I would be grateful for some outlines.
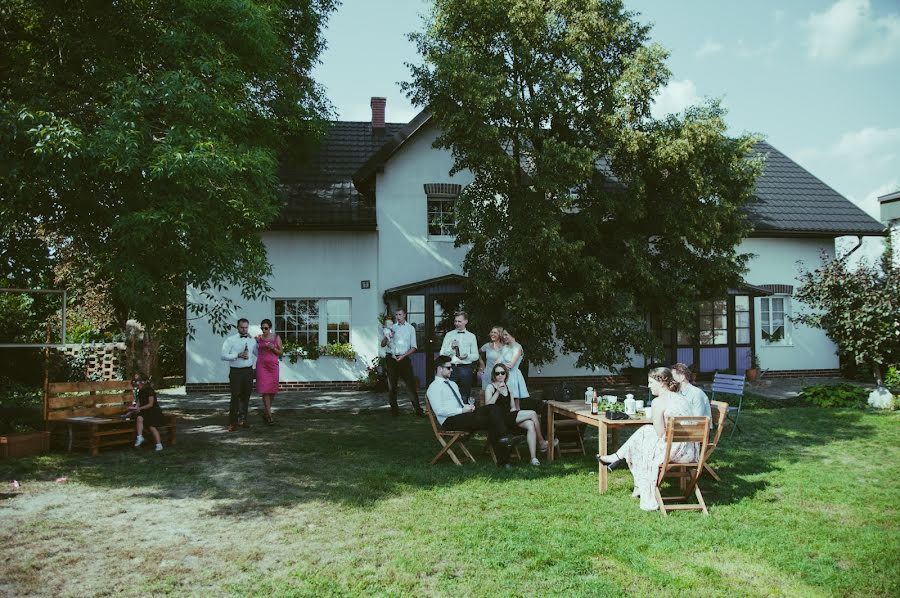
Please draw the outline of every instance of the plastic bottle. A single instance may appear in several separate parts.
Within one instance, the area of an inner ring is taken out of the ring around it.
[[[590,404],[594,395],[593,387],[588,386],[585,392],[585,397],[584,395],[585,400],[585,404]]]

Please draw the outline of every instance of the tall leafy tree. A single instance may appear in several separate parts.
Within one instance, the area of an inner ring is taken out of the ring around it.
[[[0,238],[0,258],[11,266],[6,280],[24,286],[47,285],[50,269],[66,275],[55,284],[105,288],[118,325],[134,317],[152,330],[173,319],[182,322],[186,286],[200,289],[199,300],[187,306],[196,315],[205,315],[222,331],[232,306],[217,293],[226,286],[239,288],[246,299],[266,294],[270,267],[258,233],[276,216],[280,205],[276,167],[282,154],[299,159],[316,136],[329,109],[322,91],[309,75],[323,47],[322,28],[336,0],[155,0],[151,2],[12,0],[0,8]]]
[[[669,78],[665,50],[649,41],[649,30],[617,0],[437,0],[423,31],[411,35],[422,58],[405,89],[416,103],[429,107],[440,133],[435,146],[451,149],[456,170],[469,169],[476,178],[457,201],[458,244],[472,244],[463,264],[469,281],[469,309],[510,323],[534,364],[551,359],[555,349],[580,352],[579,365],[612,367],[625,362],[630,351],[658,355],[658,342],[645,323],[649,313],[670,324],[687,321],[696,301],[719,294],[739,283],[747,257],[734,249],[750,228],[743,209],[748,203],[761,165],[750,157],[753,137],[728,138],[722,107],[714,100],[660,120],[651,117],[652,100]]]
[[[900,364],[900,269],[891,263],[890,243],[879,267],[863,262],[851,269],[845,259],[822,256],[822,265],[815,270],[803,272],[794,296],[809,308],[793,317],[793,322],[823,329],[844,357],[869,366],[877,384],[881,386],[887,366]]]

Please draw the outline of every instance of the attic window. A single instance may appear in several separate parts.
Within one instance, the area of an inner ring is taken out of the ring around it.
[[[429,237],[456,237],[455,202],[461,190],[461,185],[445,183],[431,183],[423,185],[427,199],[427,227]]]

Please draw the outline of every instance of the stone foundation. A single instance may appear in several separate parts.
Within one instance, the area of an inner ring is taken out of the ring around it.
[[[315,390],[322,391],[352,391],[359,390],[360,384],[358,381],[312,381],[308,382],[279,382],[279,392]],[[199,393],[230,392],[230,388],[228,382],[222,383],[189,383],[185,385],[186,393]],[[256,392],[255,385],[254,386],[254,392]]]

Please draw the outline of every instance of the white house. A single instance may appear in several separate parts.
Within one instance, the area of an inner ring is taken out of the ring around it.
[[[263,236],[273,268],[271,301],[241,302],[240,315],[255,323],[269,317],[282,339],[321,345],[349,341],[361,356],[355,363],[331,357],[282,364],[282,388],[353,388],[378,350],[378,314],[403,305],[419,333],[419,352],[413,356],[414,369],[423,384],[453,312],[464,298],[462,264],[465,248],[454,247],[452,218],[445,217],[459,190],[473,179],[466,171],[451,176],[451,153],[431,147],[438,132],[426,110],[404,125],[384,122],[385,99],[372,97],[372,122],[335,122],[313,163],[296,172],[286,168],[281,174],[288,201],[278,221]],[[743,287],[698,307],[699,339],[670,331],[666,346],[670,359],[692,364],[704,373],[723,368],[743,372],[749,365],[754,346],[762,367],[772,375],[835,375],[839,366],[835,348],[821,330],[792,326],[789,318],[798,307],[791,296],[801,268],[815,268],[822,253],[833,255],[835,237],[884,235],[884,226],[765,142],[755,148],[768,158],[755,190],[759,201],[750,210],[755,232],[741,244],[740,251],[755,254]],[[222,340],[203,323],[195,323],[196,333],[186,346],[186,380],[188,391],[226,389],[228,366],[218,358]],[[574,368],[575,356],[568,355],[530,371],[530,379],[536,383],[578,378],[586,382],[608,373]],[[636,356],[632,365],[644,366],[642,357]]]

